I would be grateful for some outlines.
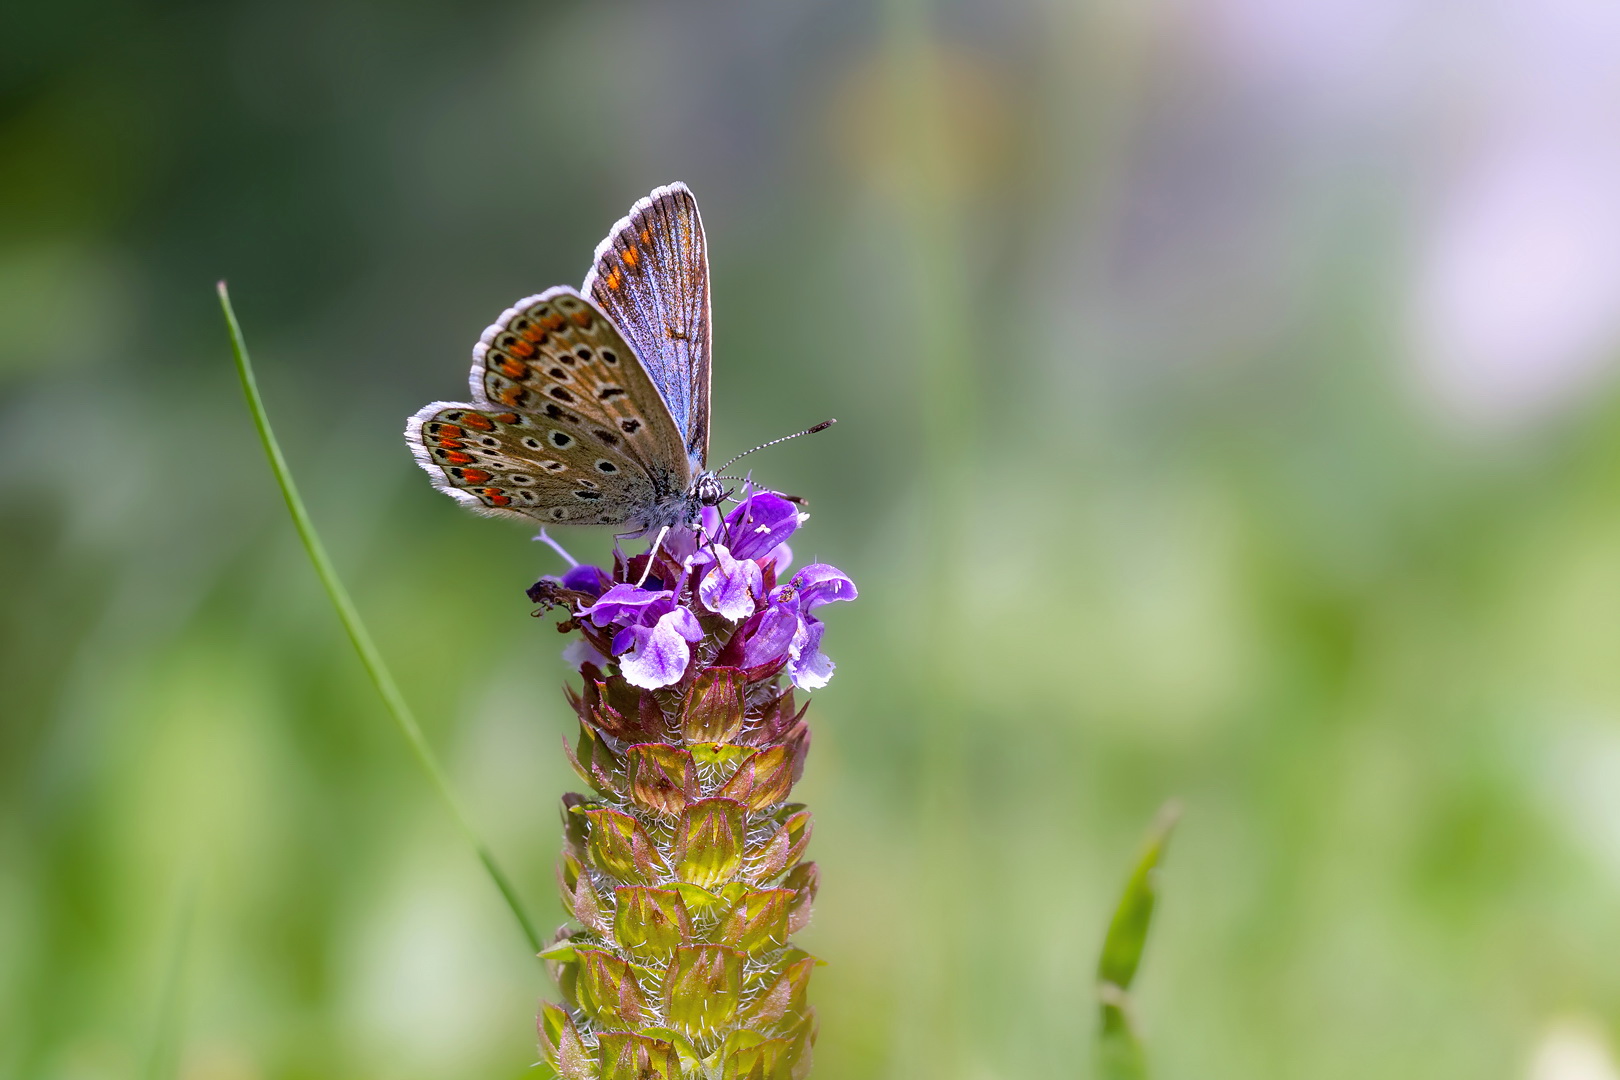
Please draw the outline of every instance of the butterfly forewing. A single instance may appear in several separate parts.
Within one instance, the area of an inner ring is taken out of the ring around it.
[[[594,264],[584,283],[584,292],[610,317],[634,348],[668,406],[695,469],[703,467],[708,446],[711,348],[709,285],[704,234],[695,199],[683,184],[660,187],[634,206],[597,249]]]
[[[474,352],[471,403],[434,403],[413,416],[406,432],[415,455],[440,489],[483,513],[573,524],[645,524],[648,513],[662,501],[684,492],[692,479],[682,440],[667,407],[628,343],[604,315],[571,289],[562,286],[519,302],[486,331]]]

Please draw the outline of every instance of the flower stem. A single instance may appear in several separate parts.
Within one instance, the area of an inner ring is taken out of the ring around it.
[[[428,779],[510,908],[533,952],[538,953],[543,945],[513,886],[497,862],[491,849],[477,836],[462,805],[375,644],[325,550],[304,505],[268,419],[258,388],[242,332],[229,298],[226,285],[222,280],[217,287],[243,391],[266,455],[304,547],[352,643],[388,711]]]

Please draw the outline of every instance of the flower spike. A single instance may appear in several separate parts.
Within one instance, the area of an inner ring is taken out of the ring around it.
[[[803,858],[812,832],[810,813],[787,799],[803,769],[810,733],[793,693],[826,685],[834,666],[820,649],[825,629],[818,609],[858,596],[853,581],[832,566],[812,563],[783,581],[792,558],[787,542],[805,517],[786,497],[746,487],[727,515],[709,507],[697,531],[673,530],[643,555],[616,557],[612,572],[580,564],[527,590],[531,601],[567,613],[560,628],[579,635],[564,653],[582,675],[582,687],[566,693],[581,723],[568,759],[592,794],[564,796],[564,846],[556,874],[563,905],[574,919],[543,953],[565,1000],[543,1006],[538,1022],[540,1050],[554,1069],[569,1080],[656,1076],[668,1080],[799,1080],[808,1075],[816,1024],[806,993],[814,960],[788,940],[808,923],[820,876]]]

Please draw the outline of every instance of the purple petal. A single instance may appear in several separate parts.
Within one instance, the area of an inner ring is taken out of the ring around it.
[[[570,643],[562,652],[562,660],[578,671],[588,662],[599,668],[605,668],[609,662],[607,657],[602,656],[588,640],[579,639]]]
[[[778,545],[758,560],[765,564],[774,564],[775,572],[779,581],[793,561],[793,555],[791,547],[786,542]]]
[[[746,668],[756,667],[778,659],[788,652],[795,636],[800,631],[801,619],[792,605],[778,604],[770,607],[760,614],[758,622],[747,628],[748,636],[743,645],[742,666]]]
[[[806,566],[793,576],[791,584],[798,591],[800,611],[808,612],[825,604],[837,601],[849,601],[857,598],[858,593],[853,581],[837,569],[827,564],[816,563]]]
[[[634,648],[619,660],[620,672],[631,685],[645,689],[656,689],[674,684],[683,677],[691,657],[688,639],[676,625],[682,621],[679,616],[684,615],[695,624],[696,620],[685,609],[676,609],[662,618],[652,628],[640,627],[628,628],[626,632],[634,638]]]
[[[657,627],[667,627],[688,641],[693,642],[701,640],[704,635],[701,625],[695,615],[689,609],[678,607],[658,619]]]
[[[763,593],[763,576],[758,564],[751,560],[741,561],[733,558],[725,546],[717,544],[714,548],[716,564],[703,579],[699,587],[699,598],[708,609],[734,622],[752,615],[756,606],[755,598]]]
[[[673,526],[665,536],[660,546],[662,551],[667,554],[678,563],[683,563],[692,558],[701,550],[701,543],[704,538],[699,531],[688,529],[682,526]]]
[[[630,584],[616,584],[592,604],[581,608],[578,615],[589,616],[594,625],[601,626],[617,623],[643,624],[653,621],[673,606],[673,592],[668,590],[646,590]]]
[[[616,656],[621,655],[638,645],[650,632],[649,628],[638,625],[632,625],[621,629],[616,633],[610,645],[612,653]]]
[[[796,635],[792,647],[793,656],[788,665],[790,679],[796,687],[807,690],[819,689],[827,684],[833,672],[835,665],[819,648],[824,626],[819,620],[805,619],[802,635]]]
[[[800,523],[799,512],[791,502],[772,492],[757,492],[750,495],[726,517],[727,534],[732,555],[739,559],[751,559],[764,555],[791,536]]]
[[[703,534],[712,540],[721,538],[720,530],[721,518],[718,507],[704,506],[701,511],[701,530]]]
[[[609,588],[612,579],[605,572],[595,566],[580,563],[561,576],[561,583],[564,588],[586,593],[594,597],[600,597],[604,590]]]

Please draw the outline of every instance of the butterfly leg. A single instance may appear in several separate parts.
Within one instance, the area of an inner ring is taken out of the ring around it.
[[[661,528],[653,544],[647,554],[647,560],[640,578],[636,584],[638,588],[642,587],[650,573],[651,568],[654,563],[663,540],[671,528],[667,525]]]

